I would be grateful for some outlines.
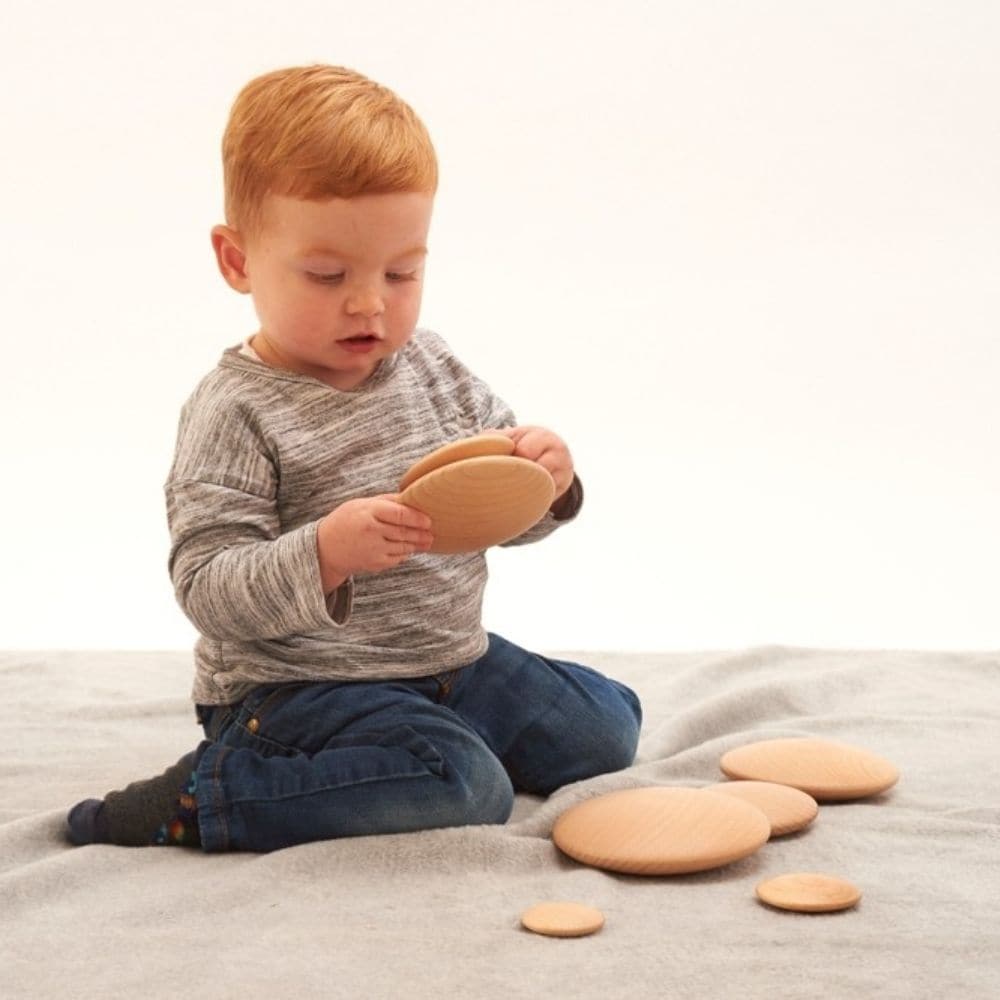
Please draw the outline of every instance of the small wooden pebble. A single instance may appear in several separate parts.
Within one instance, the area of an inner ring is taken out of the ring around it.
[[[766,880],[757,885],[756,894],[759,899],[773,907],[800,912],[829,912],[842,910],[855,906],[862,895],[859,889],[849,881],[821,873],[792,873]]]
[[[604,917],[600,910],[575,902],[547,902],[533,906],[521,915],[521,923],[526,929],[542,935],[558,937],[577,937],[592,934],[600,930],[604,924]]]
[[[810,795],[796,788],[771,782],[738,780],[718,783],[704,788],[710,792],[731,795],[749,802],[762,810],[771,824],[771,837],[780,836],[803,829],[814,820],[818,812],[818,804]]]
[[[899,771],[892,763],[866,749],[833,741],[808,738],[793,738],[762,741],[733,749],[722,756],[720,766],[725,775],[735,779],[767,781],[791,786],[806,792],[818,801],[837,801],[861,798],[877,794],[891,787],[898,781]]]

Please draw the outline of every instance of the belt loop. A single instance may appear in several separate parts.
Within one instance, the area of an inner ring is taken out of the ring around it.
[[[454,681],[461,668],[457,668],[452,670],[443,672],[435,675],[435,679],[439,687],[438,702],[441,702],[450,695],[454,686]]]

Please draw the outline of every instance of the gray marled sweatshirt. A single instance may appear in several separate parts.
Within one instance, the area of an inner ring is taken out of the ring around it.
[[[486,429],[516,426],[513,411],[454,356],[442,337],[419,327],[402,349],[388,358],[354,391],[339,391],[312,377],[273,368],[231,346],[182,407],[175,456],[165,487],[171,543],[169,567],[179,605],[199,631],[192,699],[205,704],[233,703],[257,684],[309,680],[370,680],[429,675],[470,663],[485,652],[488,640],[480,618],[487,568],[484,552],[450,555],[418,553],[391,570],[353,576],[328,597],[322,591],[317,543],[318,520],[349,499],[398,492],[399,479],[414,462],[441,445]],[[576,477],[562,521],[550,514],[507,546],[537,541],[576,516],[582,503],[582,486]]]

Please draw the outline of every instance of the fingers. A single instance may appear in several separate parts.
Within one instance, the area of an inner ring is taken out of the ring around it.
[[[385,553],[388,559],[394,564],[400,563],[412,557],[414,555],[426,551],[426,547],[418,546],[407,545],[407,546],[388,548]]]
[[[386,542],[394,546],[403,546],[408,552],[419,551],[427,551],[433,543],[434,537],[431,532],[404,532],[400,533],[399,529],[390,529],[383,536]]]
[[[429,516],[415,508],[398,502],[398,494],[384,496],[385,503],[379,506],[376,513],[376,518],[380,524],[383,537],[386,541],[407,547],[406,552],[427,550],[433,542],[432,520]]]
[[[498,429],[498,432],[510,438],[515,443],[515,455],[535,461],[543,454],[550,443],[549,438],[554,437],[551,433],[542,428],[531,426],[516,426],[518,427]]]
[[[527,434],[518,441],[515,454],[520,457],[527,459],[542,465],[552,472],[567,464],[569,456],[565,448],[560,441],[549,435],[540,434]]]
[[[385,525],[381,545],[384,557],[388,560],[390,565],[398,565],[416,554],[428,552],[433,542],[433,535],[429,532],[419,532],[414,529],[402,529],[396,526]]]
[[[380,498],[386,502],[377,509],[376,514],[377,519],[385,523],[402,528],[411,528],[429,532],[432,528],[432,521],[430,517],[418,509],[399,502],[399,494],[387,494]]]
[[[498,434],[508,437],[516,443],[522,438],[529,428],[523,427],[506,427],[504,428],[489,428],[483,433]]]
[[[533,426],[509,429],[516,446],[515,455],[536,462],[546,469],[554,479],[558,491],[564,491],[572,481],[573,473],[573,460],[568,448],[563,440],[546,428]]]

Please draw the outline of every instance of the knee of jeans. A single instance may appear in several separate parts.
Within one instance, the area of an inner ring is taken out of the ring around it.
[[[504,824],[511,815],[514,803],[514,790],[510,778],[498,759],[487,753],[476,760],[473,765],[464,767],[461,774],[450,768],[455,779],[451,783],[450,807],[454,811],[452,825]]]
[[[633,690],[622,684],[618,683],[618,686],[634,718],[635,726],[635,737],[637,742],[643,718],[642,706],[638,696]]]
[[[605,760],[607,771],[623,770],[631,766],[635,759],[638,747],[639,729],[638,723],[631,726],[626,725],[616,734],[617,738],[608,740],[608,745]]]
[[[626,769],[633,764],[637,752],[642,718],[641,705],[637,696],[629,689],[622,685],[618,685],[622,692],[624,702],[621,711],[612,713],[606,726],[599,733],[595,733],[596,738],[592,744],[592,753],[596,759],[597,773],[606,773]]]

